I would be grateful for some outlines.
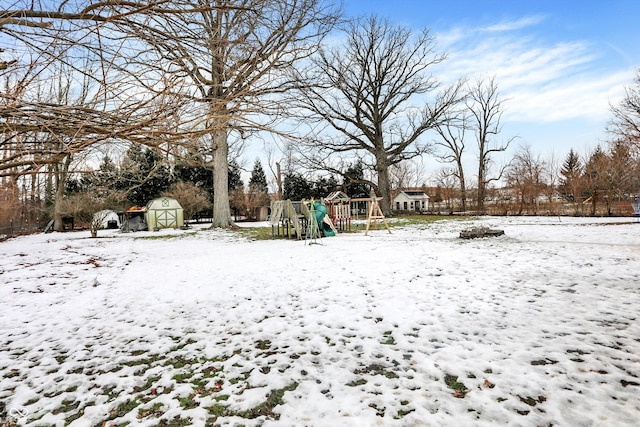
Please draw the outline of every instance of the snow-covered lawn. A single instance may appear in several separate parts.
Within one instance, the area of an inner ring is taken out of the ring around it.
[[[252,241],[233,231],[203,230],[128,233],[101,231],[98,239],[89,239],[89,232],[26,236],[0,243],[0,424],[89,426],[160,425],[235,426],[633,426],[640,421],[640,225],[629,218],[488,217],[470,221],[450,220],[375,231],[341,234],[312,245],[290,240]],[[477,224],[505,230],[504,237],[467,240],[457,238],[461,230]]]

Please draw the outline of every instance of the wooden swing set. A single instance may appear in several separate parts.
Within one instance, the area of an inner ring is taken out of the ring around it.
[[[373,193],[371,196],[371,202],[369,207],[367,225],[366,224],[365,236],[367,236],[371,225],[373,224],[374,229],[377,230],[378,228],[378,221],[382,220],[388,232],[391,234],[390,228],[382,211],[380,207],[376,196]]]

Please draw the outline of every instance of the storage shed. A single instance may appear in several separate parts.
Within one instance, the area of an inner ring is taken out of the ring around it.
[[[145,218],[149,232],[155,229],[170,228],[181,228],[184,224],[184,218],[183,209],[176,199],[169,197],[162,197],[150,201],[147,205],[147,211],[145,214]]]

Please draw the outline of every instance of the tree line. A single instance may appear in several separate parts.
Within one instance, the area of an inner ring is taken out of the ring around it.
[[[542,170],[551,178],[553,165],[542,165],[528,146],[520,149],[509,164],[495,165],[496,155],[509,149],[516,136],[502,136],[501,122],[506,106],[494,77],[462,77],[446,85],[432,71],[447,58],[428,29],[417,32],[374,15],[346,20],[339,6],[328,0],[187,0],[42,2],[15,0],[9,9],[0,10],[0,181],[3,215],[15,215],[27,205],[40,206],[60,230],[71,205],[96,206],[103,202],[137,204],[154,194],[179,191],[194,195],[194,210],[210,202],[214,226],[230,226],[233,211],[265,203],[264,169],[257,161],[248,187],[239,195],[239,159],[245,148],[271,137],[280,159],[273,160],[269,149],[269,166],[279,196],[295,198],[334,188],[365,196],[372,190],[381,197],[383,212],[391,214],[391,198],[407,165],[429,154],[450,165],[441,172],[442,188],[457,187],[463,212],[469,199],[482,212],[492,184],[501,180],[514,189],[524,209],[543,193],[559,189],[566,199],[582,198],[605,203],[633,192],[637,159],[638,123],[638,81],[628,89],[624,102],[612,107],[611,146],[575,165],[556,183],[550,178],[542,185]],[[472,148],[478,159],[476,171],[470,179],[461,160]],[[628,162],[623,174],[612,166],[625,150]],[[336,33],[341,42],[325,37]]]

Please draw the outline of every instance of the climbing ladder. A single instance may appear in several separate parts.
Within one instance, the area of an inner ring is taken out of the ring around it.
[[[305,235],[305,243],[310,245],[315,244],[321,244],[317,239],[321,239],[321,235],[319,225],[316,218],[315,213],[314,200],[311,200],[308,210],[309,215],[308,216],[307,227]],[[303,202],[303,206],[307,206]]]

